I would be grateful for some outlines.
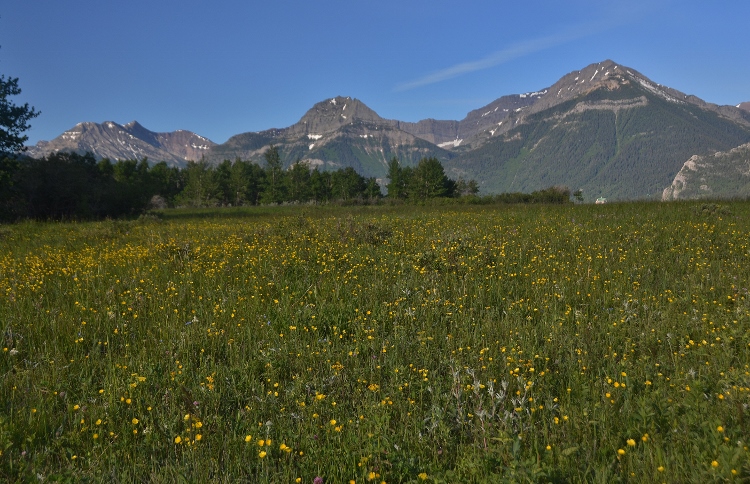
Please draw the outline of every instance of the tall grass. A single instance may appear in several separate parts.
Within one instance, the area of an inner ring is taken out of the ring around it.
[[[289,208],[165,213],[139,220],[73,224],[29,223],[0,227],[0,329],[4,338],[0,360],[0,478],[11,480],[62,479],[66,480],[280,482],[350,482],[647,481],[696,482],[750,478],[748,445],[750,390],[750,204],[644,203],[577,206]]]

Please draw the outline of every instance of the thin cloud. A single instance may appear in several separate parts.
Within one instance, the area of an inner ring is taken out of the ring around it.
[[[507,48],[496,52],[482,59],[474,61],[461,63],[435,72],[414,80],[397,85],[394,91],[405,91],[440,82],[469,73],[494,67],[515,59],[580,38],[591,35],[596,32],[582,27],[559,34],[525,41],[514,44]]]
[[[450,79],[470,73],[494,67],[524,56],[560,45],[575,40],[597,34],[634,21],[656,11],[664,10],[674,2],[671,0],[650,0],[646,2],[623,5],[613,4],[606,4],[599,20],[571,27],[557,34],[519,42],[479,60],[461,63],[432,73],[414,80],[396,85],[394,91],[398,92],[410,90]]]

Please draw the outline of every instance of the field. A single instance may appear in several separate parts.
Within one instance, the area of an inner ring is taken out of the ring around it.
[[[88,223],[25,223],[0,227],[0,478],[11,481],[300,482],[686,482],[750,480],[750,203],[706,202],[550,206],[334,207],[286,207],[164,213],[135,220]]]

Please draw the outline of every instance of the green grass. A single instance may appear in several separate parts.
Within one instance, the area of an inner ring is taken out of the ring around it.
[[[750,203],[637,203],[594,206],[293,207],[171,212],[134,221],[54,224],[28,223],[0,227],[0,478],[5,480],[138,481],[312,482],[317,475],[327,482],[540,482],[699,482],[749,479],[750,391]]]

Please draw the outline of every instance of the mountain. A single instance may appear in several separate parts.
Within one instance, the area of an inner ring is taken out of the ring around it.
[[[225,143],[212,147],[206,154],[206,158],[215,162],[239,158],[262,163],[264,153],[270,144],[277,146],[286,166],[299,159],[311,166],[323,169],[335,169],[352,167],[364,176],[384,177],[388,161],[395,156],[405,165],[414,165],[423,157],[435,157],[444,162],[451,158],[451,153],[429,141],[402,129],[401,122],[382,118],[358,99],[340,96],[317,103],[295,124],[287,128],[240,134],[232,137]]]
[[[612,199],[661,198],[665,187],[670,186],[688,159],[726,152],[750,141],[750,110],[746,102],[737,106],[718,106],[653,81],[636,70],[607,60],[564,75],[554,85],[527,93],[503,96],[485,106],[469,112],[463,120],[425,120],[414,122],[384,119],[358,99],[340,96],[321,101],[308,110],[299,121],[289,127],[237,134],[220,145],[189,132],[153,133],[134,122],[127,125],[82,123],[49,143],[41,142],[28,153],[37,157],[56,150],[89,151],[100,157],[121,158],[143,157],[180,166],[187,160],[204,158],[213,163],[239,158],[264,164],[264,153],[272,143],[278,148],[285,167],[298,160],[324,170],[351,167],[366,177],[374,176],[385,182],[388,161],[396,156],[404,166],[413,166],[423,157],[437,157],[452,178],[477,179],[482,193],[528,192],[559,184],[583,191],[586,200],[603,196]]]
[[[523,94],[504,96],[470,113],[461,121],[428,119],[414,123],[384,119],[357,99],[339,96],[317,104],[294,125],[287,128],[238,135],[208,151],[207,158],[216,161],[238,157],[262,162],[263,151],[272,143],[279,148],[287,165],[298,159],[324,169],[351,166],[366,176],[385,177],[387,160],[396,155],[404,165],[413,165],[424,156],[434,156],[444,164],[450,176],[477,179],[483,193],[539,190],[552,185],[563,185],[582,190],[587,198],[607,197],[612,199],[659,198],[688,158],[731,149],[750,141],[750,112],[731,106],[718,106],[652,81],[634,69],[607,60],[567,74],[552,86]]]
[[[471,149],[457,154],[445,164],[451,177],[477,178],[484,193],[531,191],[558,184],[582,190],[586,199],[594,199],[602,196],[613,199],[660,198],[664,187],[669,185],[686,160],[692,156],[729,150],[750,141],[750,113],[731,106],[717,106],[653,82],[633,69],[605,61],[568,74],[535,98],[531,105],[509,115],[503,124],[475,135]]]
[[[141,159],[145,157],[154,162],[164,161],[173,166],[184,166],[187,160],[196,160],[201,158],[215,143],[194,133],[182,130],[166,133],[156,133],[145,128],[136,121],[123,125],[109,121],[102,123],[84,122],[77,125],[51,141],[41,141],[28,149],[27,154],[37,159],[59,151],[75,152],[81,154],[90,152],[98,158],[121,159]]]
[[[739,104],[735,107],[748,111],[750,111],[750,102],[744,102]]]
[[[700,156],[695,155],[685,162],[669,187],[665,188],[661,200],[741,197],[745,198],[750,197],[750,142],[726,152],[719,152],[709,155]]]
[[[441,147],[451,149],[469,145],[471,140],[481,133],[496,131],[511,114],[518,112],[532,105],[545,91],[514,95],[504,96],[481,108],[471,111],[462,121],[444,121],[429,119],[415,123],[401,122],[397,124],[398,128]]]

